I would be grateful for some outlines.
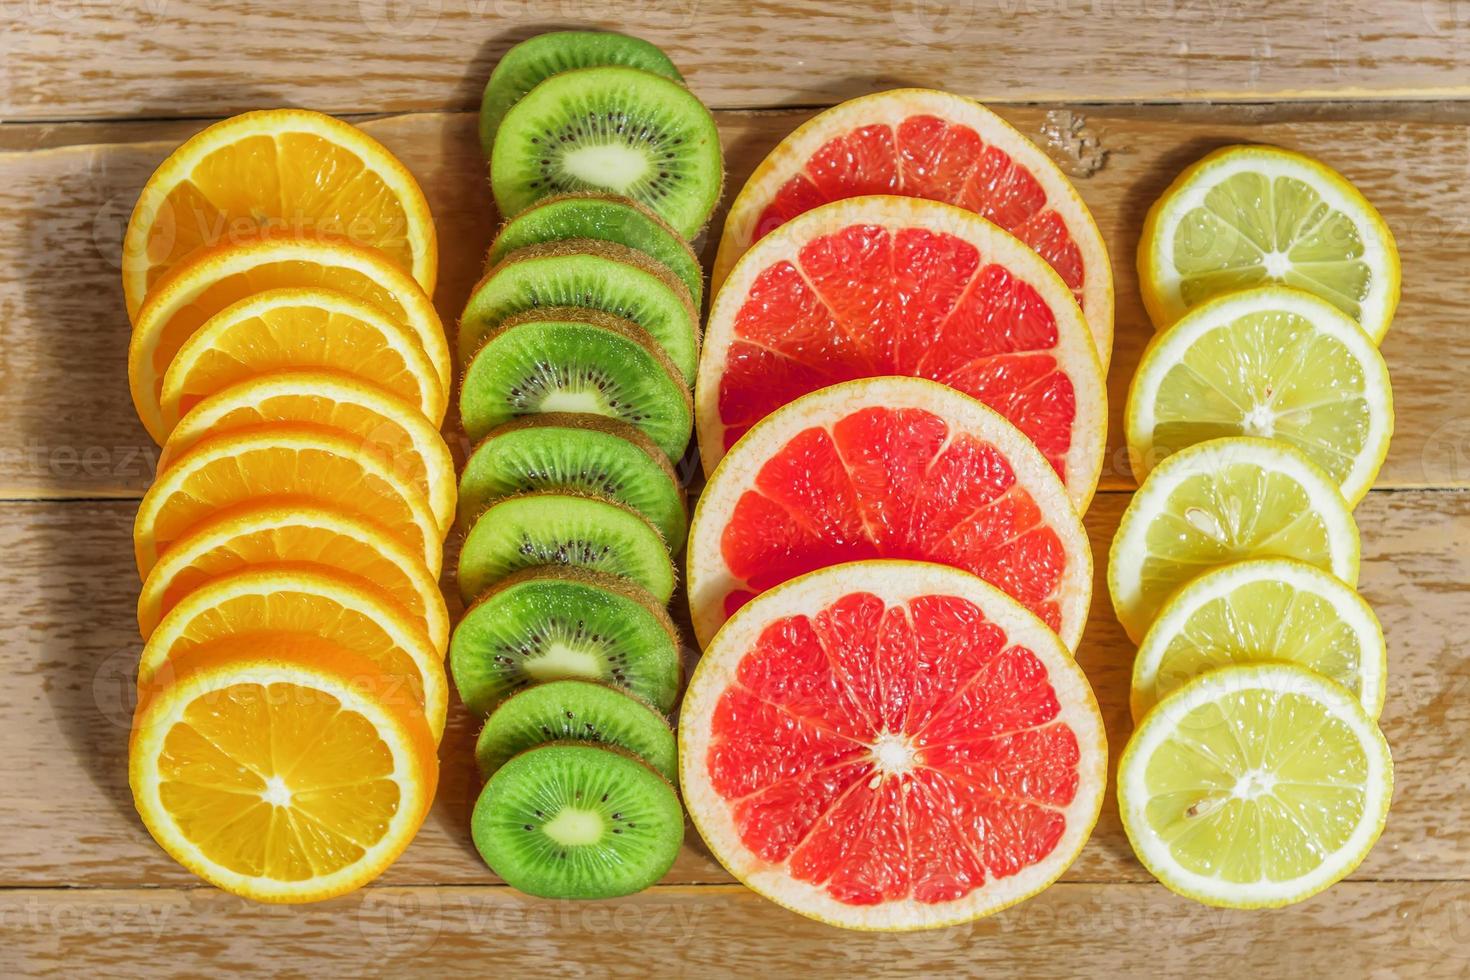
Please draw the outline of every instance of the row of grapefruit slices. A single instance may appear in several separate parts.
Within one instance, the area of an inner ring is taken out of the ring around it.
[[[696,417],[708,483],[691,524],[687,578],[694,625],[704,651],[681,712],[681,782],[691,816],[718,859],[763,895],[806,915],[851,928],[914,929],[965,921],[1020,901],[1054,881],[1078,854],[1097,817],[1105,784],[1106,741],[1089,682],[1072,658],[1089,606],[1093,563],[1081,518],[1099,478],[1105,425],[1105,364],[1112,340],[1112,288],[1106,252],[1092,219],[1065,177],[1038,148],[980,105],[945,93],[905,89],[855,100],[815,117],[772,151],[733,204],[717,258],[714,297],[698,374]]]
[[[152,836],[180,863],[221,888],[262,901],[304,901],[341,894],[376,876],[412,840],[433,799],[448,696],[443,664],[449,621],[436,581],[456,503],[452,457],[439,432],[450,384],[448,347],[430,299],[437,267],[434,226],[419,186],[385,148],[355,128],[317,113],[287,110],[248,113],[209,127],[172,153],[144,187],[126,235],[123,283],[130,320],[129,381],[139,417],[162,449],[156,479],[139,506],[133,538],[142,588],[137,617],[144,641],[128,768],[136,806]]]

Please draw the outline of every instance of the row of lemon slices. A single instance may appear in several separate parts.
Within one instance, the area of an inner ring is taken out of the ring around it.
[[[318,113],[289,110],[248,113],[210,127],[174,151],[144,186],[126,235],[123,283],[132,330],[128,368],[133,401],[149,434],[163,446],[156,478],[139,507],[133,539],[141,577],[139,695],[130,742],[130,780],[137,809],[157,842],[182,865],[228,891],[263,901],[305,901],[343,893],[379,874],[412,840],[434,796],[447,701],[444,665],[449,620],[436,582],[456,500],[452,458],[439,432],[451,382],[447,342],[431,301],[437,262],[434,228],[424,196],[403,165],[364,132]]]
[[[1204,903],[1228,907],[1273,907],[1304,900],[1345,876],[1362,862],[1384,825],[1392,790],[1392,760],[1376,721],[1384,701],[1387,661],[1382,629],[1368,604],[1355,592],[1361,543],[1351,510],[1371,486],[1386,455],[1394,421],[1388,371],[1377,349],[1398,299],[1400,271],[1393,239],[1380,216],[1352,185],[1317,161],[1275,147],[1225,147],[1185,171],[1151,209],[1139,249],[1139,274],[1146,305],[1160,331],[1145,352],[1129,393],[1125,425],[1132,466],[1142,483],[1125,513],[1110,552],[1109,585],[1117,617],[1138,647],[1130,693],[1136,729],[1119,763],[1118,792],[1124,826],[1139,858],[1167,887]]]

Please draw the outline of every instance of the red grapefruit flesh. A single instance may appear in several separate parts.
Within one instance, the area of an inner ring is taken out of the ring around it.
[[[972,395],[1004,415],[1034,442],[1062,478],[1079,510],[1089,501],[1101,469],[1106,427],[1104,378],[1079,308],[1055,273],[1019,241],[985,219],[946,204],[896,197],[852,198],[809,211],[762,239],[738,264],[713,302],[698,374],[696,410],[700,448],[707,472],[760,418],[802,394],[848,379],[888,375],[926,377]]]
[[[918,929],[964,922],[1024,900],[1053,882],[1075,859],[1096,821],[1106,781],[1106,743],[1102,720],[1086,678],[1051,631],[1008,597],[968,573],[926,563],[871,560],[828,568],[774,588],[739,611],[705,652],[686,693],[680,724],[681,785],[690,816],[717,859],[758,893],[803,914],[850,929]]]
[[[1104,368],[1111,352],[1113,324],[1113,285],[1106,247],[1089,211],[1066,176],[1042,150],[981,104],[949,93],[920,89],[901,89],[854,99],[819,114],[784,139],[758,167],[731,206],[716,259],[712,287],[717,290],[741,255],[760,239],[798,215],[824,203],[862,195],[899,195],[952,203],[996,222],[1045,259],[1073,292],[1085,313]]]
[[[933,561],[973,572],[1018,600],[1075,648],[1084,627],[1091,596],[1091,551],[1083,526],[1056,475],[1024,436],[998,415],[970,397],[923,379],[888,377],[847,382],[802,397],[756,425],[716,469],[698,502],[687,549],[687,584],[695,632],[704,646],[724,621],[752,597],[793,577],[839,562],[883,558]]]

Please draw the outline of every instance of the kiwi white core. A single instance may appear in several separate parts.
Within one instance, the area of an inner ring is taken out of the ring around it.
[[[558,412],[596,414],[605,415],[610,414],[606,404],[594,391],[586,389],[568,390],[559,388],[552,391],[543,398],[538,406],[538,411],[542,413]]]
[[[605,831],[605,825],[602,815],[596,811],[568,806],[563,808],[549,821],[543,825],[543,832],[555,842],[563,846],[584,846],[596,844],[601,840]]]
[[[586,679],[597,680],[603,677],[602,663],[595,653],[578,649],[559,642],[554,642],[542,653],[525,661],[522,669],[537,682],[560,679]]]
[[[598,145],[579,146],[565,153],[561,160],[562,169],[571,176],[588,184],[625,192],[648,178],[652,172],[652,163],[642,150],[618,142]]]

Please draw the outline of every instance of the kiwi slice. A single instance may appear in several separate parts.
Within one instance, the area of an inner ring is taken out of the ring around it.
[[[690,240],[703,228],[720,195],[723,181],[723,162],[717,127],[708,109],[682,84],[638,68],[607,66],[568,71],[548,77],[513,105],[501,121],[492,149],[490,171],[492,192],[502,215],[513,217],[539,200],[571,191],[592,190],[632,198],[654,210],[683,237]]]
[[[462,702],[482,718],[496,708],[503,699],[526,687],[553,680],[578,679],[611,683],[627,690],[665,712],[673,710],[681,675],[678,633],[661,604],[645,590],[612,576],[575,568],[559,569],[535,568],[519,572],[498,583],[470,607],[452,636],[449,655],[450,669]]]
[[[669,362],[641,329],[628,321],[596,311],[567,307],[527,311],[507,319],[486,341],[467,366],[460,390],[461,422],[472,441],[483,438],[493,428],[515,418],[548,412],[593,414],[617,419],[642,430],[669,459],[682,457],[692,432],[693,412],[689,391]]]
[[[501,58],[488,81],[482,98],[479,121],[480,141],[486,157],[490,157],[495,134],[506,112],[529,91],[546,78],[559,72],[603,65],[624,65],[642,69],[678,82],[684,81],[678,70],[662,50],[646,40],[615,33],[580,31],[547,32],[515,45]]]
[[[524,247],[514,251],[490,268],[472,292],[459,324],[459,364],[467,364],[489,333],[514,314],[550,307],[579,307],[604,312],[633,322],[647,332],[678,369],[678,375],[691,386],[697,361],[697,316],[686,288],[665,266],[634,249],[614,243],[589,239],[573,239]]]
[[[666,720],[651,705],[616,688],[590,681],[564,680],[534,685],[508,698],[490,716],[476,741],[475,756],[483,777],[488,778],[514,755],[550,741],[571,740],[611,745],[633,753],[671,783],[676,780],[677,757],[675,737]]]
[[[654,884],[670,869],[683,843],[684,815],[673,786],[649,766],[626,752],[603,746],[565,742],[538,746],[513,757],[489,778],[475,806],[471,820],[472,838],[487,866],[513,888],[537,897],[563,899],[603,899],[633,894]]]
[[[550,413],[517,418],[493,429],[469,456],[459,481],[459,513],[462,526],[468,527],[479,513],[499,499],[524,492],[562,490],[605,497],[633,508],[658,528],[671,552],[676,554],[684,545],[687,527],[685,492],[665,454],[641,430],[620,421],[594,414]]]
[[[621,577],[649,591],[660,605],[667,605],[676,582],[672,561],[658,530],[637,512],[616,503],[594,497],[552,493],[532,493],[506,498],[487,509],[472,526],[463,543],[458,562],[458,582],[461,596],[467,603],[498,582],[522,569],[540,566],[584,568]]]
[[[588,239],[613,242],[636,250],[665,265],[688,290],[695,310],[700,310],[702,302],[702,270],[697,257],[688,244],[655,213],[631,199],[583,192],[549,198],[506,222],[492,244],[487,257],[487,265],[498,263],[511,251],[532,245],[569,239]]]

